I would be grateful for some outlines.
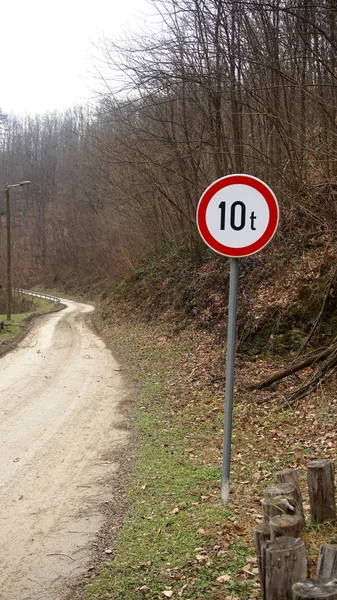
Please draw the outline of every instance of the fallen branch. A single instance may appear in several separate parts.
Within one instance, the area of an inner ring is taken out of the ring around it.
[[[311,389],[324,379],[325,382],[335,371],[337,364],[337,348],[335,345],[333,350],[324,362],[304,384],[302,384],[289,395],[286,400],[286,404],[289,406],[302,397]]]
[[[277,372],[265,379],[259,383],[253,385],[248,388],[249,390],[262,389],[267,387],[274,383],[291,375],[328,357],[337,349],[337,344],[333,342],[333,344],[324,350],[307,357],[301,361],[295,364],[291,365],[285,369]]]
[[[301,398],[306,395],[307,392],[316,387],[319,383],[321,384],[328,380],[336,371],[337,361],[337,345],[334,346],[334,351],[314,373],[306,381],[306,382],[297,387],[291,394],[285,397],[285,402],[275,408],[272,412],[280,412],[285,409],[288,408]]]
[[[47,553],[46,556],[64,556],[72,560],[73,562],[75,559],[73,557],[67,554],[63,553]]]

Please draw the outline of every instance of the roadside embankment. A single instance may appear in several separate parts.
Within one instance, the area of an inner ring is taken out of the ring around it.
[[[335,458],[336,427],[331,425],[336,417],[336,399],[332,395],[328,402],[318,393],[305,400],[302,406],[276,412],[278,397],[274,396],[274,404],[265,403],[269,391],[247,392],[247,383],[268,369],[265,361],[240,356],[237,361],[237,372],[232,457],[231,502],[226,508],[220,504],[220,490],[224,380],[216,368],[224,357],[223,349],[209,332],[186,326],[183,331],[173,333],[169,322],[146,323],[132,316],[132,311],[118,310],[117,304],[109,319],[105,300],[94,317],[95,323],[119,357],[138,389],[138,396],[134,404],[134,421],[139,433],[137,457],[129,490],[130,509],[116,545],[114,558],[93,581],[86,590],[85,599],[137,600],[141,597],[150,600],[167,598],[248,600],[261,597],[253,548],[253,527],[262,521],[261,505],[262,491],[273,479],[276,472],[289,466],[298,468],[303,489],[307,461],[317,458]],[[316,527],[308,521],[304,536],[314,568],[320,542],[336,540],[337,530],[332,524]],[[306,513],[308,517],[308,498],[304,495]]]

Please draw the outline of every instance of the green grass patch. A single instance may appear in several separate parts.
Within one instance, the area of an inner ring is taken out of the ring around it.
[[[146,327],[118,327],[110,325],[105,332],[110,340],[123,356],[132,379],[140,385],[135,415],[135,424],[140,436],[136,462],[129,490],[130,510],[117,543],[115,559],[103,568],[100,575],[87,587],[85,595],[86,600],[154,599],[180,596],[192,600],[203,598],[222,598],[230,594],[243,600],[252,599],[252,583],[237,574],[247,563],[246,556],[253,553],[244,539],[232,508],[220,505],[220,488],[221,464],[219,460],[206,464],[199,458],[210,439],[213,423],[195,420],[206,412],[198,405],[189,404],[191,392],[178,375],[182,354],[188,352],[188,341],[158,343],[150,337]],[[96,315],[96,325],[102,327]],[[217,581],[223,575],[227,581]]]
[[[45,314],[54,310],[54,304],[42,298],[34,298],[33,302],[32,302],[30,311],[16,314],[12,314],[11,320],[8,323],[6,314],[0,314],[0,321],[6,323],[4,329],[0,331],[0,343],[10,341],[23,331],[26,326],[28,321],[35,315]]]
[[[12,318],[8,325],[6,314],[0,314],[0,321],[7,323],[3,329],[0,334],[0,341],[5,341],[9,339],[14,335],[21,331],[22,328],[25,324],[27,319],[30,317],[31,313],[23,313],[17,314],[12,315]]]
[[[34,312],[41,314],[44,314],[50,312],[55,309],[54,308],[54,303],[51,301],[47,300],[43,298],[34,297]]]

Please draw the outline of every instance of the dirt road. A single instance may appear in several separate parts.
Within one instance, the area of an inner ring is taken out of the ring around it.
[[[61,600],[65,584],[73,580],[88,567],[90,545],[103,522],[101,505],[111,497],[108,482],[118,465],[114,461],[113,449],[126,443],[127,433],[120,425],[121,417],[117,407],[125,392],[121,375],[110,351],[101,340],[86,324],[86,318],[93,307],[65,300],[67,308],[61,312],[50,314],[37,324],[15,350],[0,359],[0,600]]]

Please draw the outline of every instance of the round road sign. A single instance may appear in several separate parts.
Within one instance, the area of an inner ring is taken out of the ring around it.
[[[244,174],[227,175],[215,181],[207,188],[201,197],[197,210],[197,222],[200,235],[208,246],[218,253],[230,257],[244,257],[256,253],[266,246],[273,236],[277,228],[279,219],[279,207],[275,196],[271,189],[258,178]]]

